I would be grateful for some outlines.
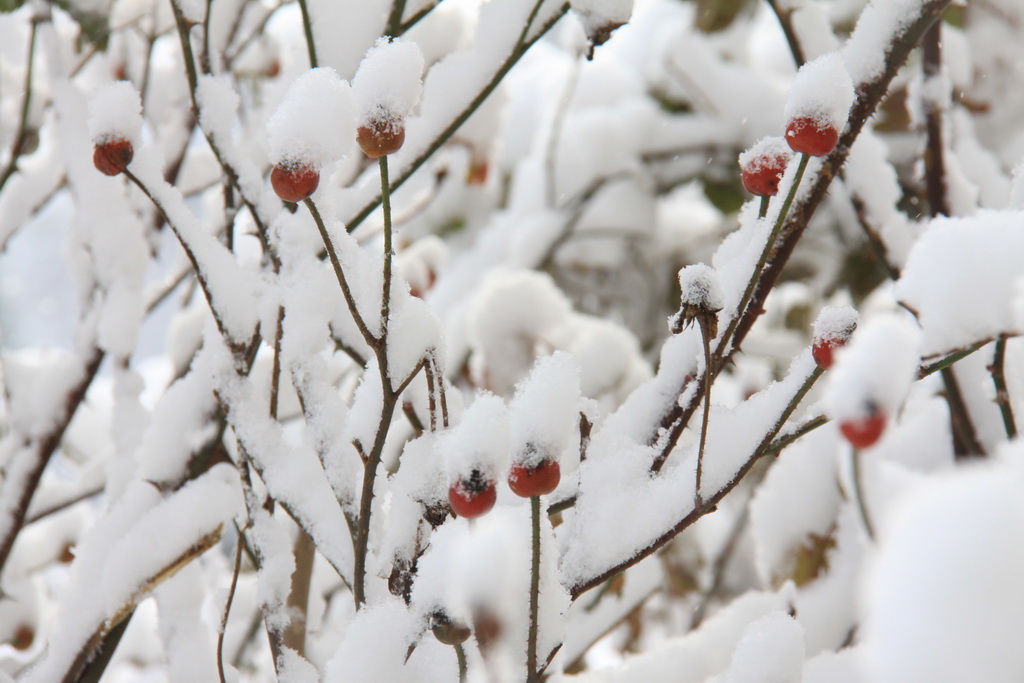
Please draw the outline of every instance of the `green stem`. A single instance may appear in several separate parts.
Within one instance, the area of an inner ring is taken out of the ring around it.
[[[697,459],[696,478],[694,498],[694,509],[700,509],[702,502],[701,494],[702,472],[702,465],[708,429],[711,388],[711,366],[710,331],[706,316],[700,315],[699,322],[704,350],[705,369],[704,378],[704,402],[701,431],[700,435]]]
[[[465,683],[467,675],[467,660],[463,646],[460,644],[455,644],[454,647],[457,657],[459,674],[459,683]]]
[[[381,313],[381,334],[385,337],[388,326],[390,307],[390,290],[391,286],[393,249],[392,242],[392,219],[387,155],[379,157],[382,197],[382,206],[384,221],[384,271]]]
[[[863,493],[863,484],[861,468],[861,452],[855,448],[852,452],[852,471],[853,487],[857,505],[863,521],[867,534],[872,541],[876,539],[874,528],[868,511]]]
[[[770,202],[770,196],[766,195],[761,196],[759,209],[758,218],[764,218],[767,214]]]
[[[527,647],[527,683],[534,683],[539,680],[537,669],[538,610],[539,592],[540,554],[540,496],[530,497],[532,525],[532,553],[530,599],[530,617]]]
[[[719,347],[719,352],[723,353],[727,351],[732,337],[752,297],[758,281],[772,251],[773,247],[795,198],[798,189],[810,159],[810,155],[802,154],[793,182],[762,252],[757,265],[752,273],[742,297],[736,309],[735,315],[722,337]]]
[[[1005,366],[1006,338],[1001,336],[996,344],[991,372],[996,391],[996,401],[1000,410],[1008,438],[1013,439],[1017,434],[1017,429],[1005,377],[1004,364]]]
[[[298,0],[298,2],[301,12],[307,47],[310,64],[310,68],[316,68],[319,66],[314,39],[312,31],[310,14],[309,13],[306,0]]]

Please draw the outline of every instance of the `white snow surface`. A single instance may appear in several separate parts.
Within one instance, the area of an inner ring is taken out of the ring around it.
[[[513,461],[522,463],[529,467],[537,466],[544,460],[553,459],[557,461],[566,449],[579,444],[577,439],[580,408],[580,390],[579,369],[573,357],[564,351],[557,351],[551,355],[540,359],[535,365],[529,376],[519,384],[510,408],[510,435]]]
[[[487,393],[479,393],[464,411],[461,422],[442,436],[441,450],[443,450],[450,483],[468,475],[476,468],[492,480],[497,479],[500,472],[504,471],[508,455],[508,413],[506,405],[500,397]]]
[[[352,82],[352,87],[356,102],[359,125],[366,125],[375,121],[389,122],[394,121],[400,122],[412,114],[422,95],[422,75],[424,67],[424,58],[417,43],[399,39],[392,40],[382,36],[366,54]]]
[[[1024,549],[1006,540],[1024,535],[1024,504],[1018,494],[1024,478],[1020,464],[1021,452],[1019,446],[1005,453],[1007,459],[961,470],[935,478],[904,498],[883,530],[877,555],[867,579],[863,605],[865,661],[869,680],[884,683],[941,683],[970,680],[1006,683],[1024,678],[1024,652],[1010,635],[1024,630],[1024,590],[1019,579],[1024,571]]]
[[[1000,334],[1021,331],[1013,316],[1013,303],[1016,289],[1024,276],[1024,234],[1020,229],[1024,211],[1001,212],[981,211],[974,216],[961,218],[935,218],[915,245],[893,293],[896,298],[916,312],[923,334],[923,354],[927,356],[948,352]]]
[[[791,160],[793,153],[785,139],[780,136],[765,136],[741,153],[738,159],[739,164],[743,172],[756,173],[766,166],[775,166],[777,159]]]
[[[694,306],[702,311],[715,312],[721,310],[725,304],[725,297],[716,271],[711,267],[703,263],[688,265],[680,270],[678,276],[681,289],[681,302],[683,306]]]
[[[103,85],[91,93],[88,102],[89,115],[88,122],[90,136],[95,145],[114,140],[128,140],[137,149],[141,142],[142,116],[142,107],[138,92],[129,81],[117,81]]]
[[[797,683],[801,680],[804,657],[804,628],[786,612],[780,610],[768,614],[750,623],[745,629],[732,655],[730,666],[720,679],[721,683]]]
[[[920,359],[921,334],[917,326],[904,315],[886,314],[871,319],[860,325],[848,344],[837,352],[835,364],[828,372],[825,402],[832,417],[841,420],[862,418],[870,412],[871,405],[876,406],[890,416],[894,414],[905,398],[916,375]]]
[[[827,306],[821,309],[813,325],[813,339],[816,341],[847,340],[856,327],[858,319],[858,312],[850,306],[844,305],[842,306]]]
[[[339,78],[337,72],[327,66],[305,71],[291,85],[283,101],[267,124],[270,159],[274,164],[307,166],[318,170],[323,166],[347,155],[353,147],[355,138],[354,104],[350,86]]]
[[[821,56],[803,65],[793,82],[785,108],[784,116],[787,122],[799,118],[808,118],[823,128],[830,128],[841,132],[845,126],[854,97],[853,83],[845,68],[843,59],[838,52],[833,52]]]

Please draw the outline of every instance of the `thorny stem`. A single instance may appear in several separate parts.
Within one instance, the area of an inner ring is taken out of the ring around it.
[[[30,21],[30,30],[27,63],[25,78],[24,93],[20,114],[18,128],[10,154],[9,160],[0,177],[0,189],[2,189],[8,180],[15,171],[26,141],[28,132],[28,121],[32,91],[32,82],[34,67],[35,46],[40,18],[34,17]]]
[[[217,639],[217,664],[220,683],[226,683],[223,655],[224,638],[240,572],[243,542],[242,537],[242,530],[236,527],[237,535],[232,577],[221,620],[220,628]]]
[[[273,362],[271,379],[270,412],[270,417],[275,420],[277,419],[279,406],[279,390],[281,371],[281,345],[283,333],[283,321],[285,312],[283,306],[279,306],[277,316],[273,352]]]
[[[861,463],[862,452],[855,448],[852,451],[852,484],[857,506],[863,521],[867,534],[872,541],[876,540],[874,528],[868,510],[864,496],[863,488],[863,481]]]
[[[310,68],[316,68],[319,66],[311,24],[311,19],[307,5],[307,0],[298,0],[302,18],[310,65]]]
[[[527,683],[534,683],[539,680],[537,664],[538,613],[540,566],[540,496],[530,497],[532,529],[532,551],[530,597],[530,617],[527,646]]]
[[[995,400],[1000,410],[1006,432],[1009,439],[1015,438],[1017,434],[1017,429],[1005,377],[1005,366],[1006,337],[1000,337],[995,346],[993,361],[991,368],[991,373],[996,392]]]
[[[386,336],[389,322],[390,306],[390,294],[392,275],[392,263],[393,255],[391,210],[387,155],[379,157],[379,162],[382,196],[382,207],[384,223],[384,262],[383,285],[381,309],[381,336]]]
[[[459,676],[459,683],[465,683],[467,676],[467,661],[463,645],[461,644],[455,644],[454,649],[457,657]]]

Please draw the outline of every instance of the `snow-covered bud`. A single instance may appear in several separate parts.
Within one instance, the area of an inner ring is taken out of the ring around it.
[[[629,22],[633,8],[633,0],[571,0],[571,7],[576,13],[585,31],[589,45],[588,51],[586,56],[588,60],[592,60],[595,48],[607,42],[614,31]]]
[[[682,268],[679,273],[679,280],[681,288],[681,308],[670,320],[670,327],[673,333],[678,334],[695,320],[705,331],[709,338],[717,337],[717,313],[724,307],[724,296],[716,271],[702,262]]]
[[[421,76],[424,68],[424,60],[419,48],[415,43],[385,37],[378,40],[375,46],[367,52],[353,80],[353,84],[358,110],[357,141],[364,153],[371,158],[377,158],[395,153],[402,147],[405,137],[405,119],[410,115],[419,101],[422,90]]]

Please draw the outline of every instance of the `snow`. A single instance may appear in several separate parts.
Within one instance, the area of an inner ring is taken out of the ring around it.
[[[529,376],[518,385],[516,395],[510,407],[510,437],[513,461],[531,467],[537,466],[545,460],[552,459],[557,461],[567,448],[578,449],[577,439],[580,408],[579,370],[572,356],[565,352],[559,351],[538,360]]]
[[[890,44],[920,15],[923,3],[919,0],[874,0],[862,11],[852,34],[843,49],[843,60],[854,83],[858,85],[870,82],[880,77],[887,66],[887,51]]]
[[[441,449],[444,454],[449,481],[453,482],[461,477],[467,477],[473,470],[477,470],[493,481],[504,471],[505,460],[508,456],[508,422],[507,407],[502,399],[492,394],[479,393],[465,410],[460,423],[443,435]]]
[[[862,605],[864,612],[865,662],[871,681],[908,683],[977,680],[997,682],[1019,680],[1024,674],[1024,655],[1014,639],[1006,636],[1024,628],[1024,596],[1019,579],[1024,567],[1024,554],[1019,546],[1004,541],[1024,534],[1024,507],[1017,492],[1022,482],[1018,448],[1013,454],[1014,461],[989,463],[933,479],[903,500],[880,538],[877,557],[871,568]]]
[[[765,136],[741,153],[738,159],[739,165],[744,172],[756,174],[766,167],[773,168],[777,166],[777,159],[784,159],[786,164],[792,158],[792,152],[785,139],[779,136]]]
[[[815,344],[819,341],[826,342],[835,340],[842,341],[847,341],[856,328],[858,317],[857,311],[851,307],[845,306],[825,306],[819,313],[813,324],[813,337]]]
[[[709,266],[702,263],[691,265],[680,270],[678,277],[681,289],[681,302],[684,309],[692,307],[701,312],[716,312],[724,308],[725,298],[715,270]]]
[[[781,611],[775,611],[755,620],[746,627],[733,653],[729,667],[721,678],[721,683],[775,683],[785,681],[797,682],[801,680],[804,655],[804,628],[788,614]]]
[[[843,59],[839,53],[832,52],[808,62],[802,66],[793,82],[785,108],[784,117],[788,123],[798,118],[809,118],[821,128],[829,128],[840,132],[844,129],[854,98],[854,89],[850,77],[845,68]]]
[[[355,137],[355,107],[350,86],[339,78],[337,72],[328,67],[320,67],[303,72],[290,86],[284,100],[267,123],[269,154],[273,163],[284,166],[295,165],[308,166],[318,170],[323,166],[347,155],[352,149]]]
[[[88,101],[89,115],[88,121],[90,137],[96,145],[115,140],[128,140],[136,149],[141,143],[142,118],[141,114],[142,106],[137,92],[129,81],[117,81],[97,88],[90,96]]]
[[[894,414],[904,399],[916,375],[919,363],[920,331],[906,316],[888,314],[871,318],[858,327],[847,346],[837,352],[835,364],[828,372],[825,401],[831,416],[839,420],[863,418],[874,405],[890,416]]]
[[[934,219],[911,251],[901,277],[892,294],[917,314],[923,333],[923,354],[929,356],[947,352],[1002,333],[1018,332],[1012,312],[1015,288],[1023,274],[1024,237],[1018,229],[1024,213],[983,211],[972,217]],[[978,268],[965,268],[965,264],[985,264]]]
[[[424,66],[423,56],[416,43],[383,37],[367,52],[352,82],[352,87],[356,102],[359,125],[369,125],[379,121],[384,122],[393,121],[399,124],[412,113],[419,101],[422,93],[422,74]]]

